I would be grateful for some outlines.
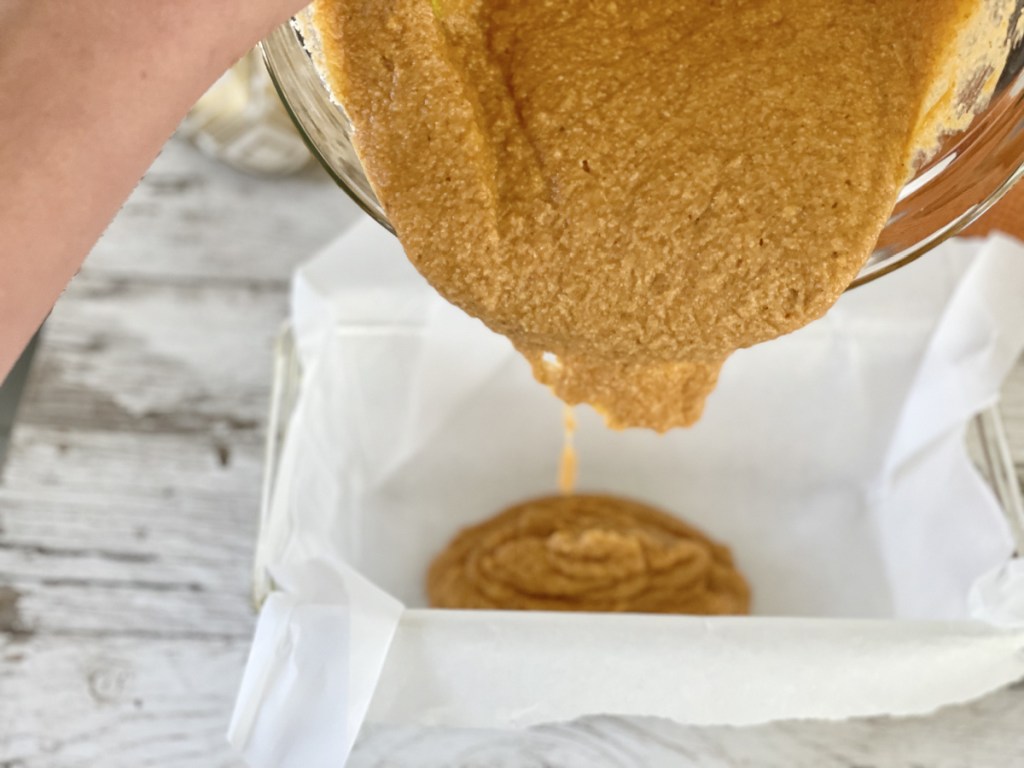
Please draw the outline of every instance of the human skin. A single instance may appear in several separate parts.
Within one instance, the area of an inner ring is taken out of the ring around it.
[[[119,208],[193,102],[225,70],[277,24],[304,4],[298,0],[123,0],[0,0],[0,382],[6,377],[20,353]]]

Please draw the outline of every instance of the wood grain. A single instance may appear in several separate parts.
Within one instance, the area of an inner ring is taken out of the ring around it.
[[[272,340],[286,313],[288,277],[295,266],[355,219],[356,209],[319,173],[276,182],[254,179],[215,165],[181,142],[171,142],[99,244],[49,319],[36,363],[32,370],[0,486],[0,766],[226,766],[239,764],[225,744],[226,725],[253,628],[249,591],[262,458],[262,432],[270,381]]]
[[[171,141],[88,258],[86,273],[95,276],[172,284],[286,287],[293,266],[304,260],[362,214],[315,164],[298,176],[269,180],[246,175],[214,164],[185,142]]]
[[[224,735],[251,635],[254,618],[248,601],[273,336],[284,315],[290,270],[360,215],[344,196],[317,172],[271,182],[243,176],[209,162],[184,144],[172,141],[133,195],[51,317],[27,389],[0,488],[0,768],[233,768],[241,763],[227,748]],[[381,768],[471,766],[739,766],[849,768],[982,768],[1024,765],[1024,691],[1015,688],[929,718],[822,723],[784,723],[745,729],[689,728],[657,720],[598,718],[516,732],[434,731],[414,728],[372,728],[362,734],[350,765]],[[1003,403],[1017,462],[1024,467],[1024,368],[1017,367]]]
[[[225,748],[224,738],[233,697],[230,682],[238,683],[248,643],[244,641],[219,642],[120,638],[68,638],[60,636],[36,636],[30,639],[0,636],[0,767],[9,768],[89,768],[116,766],[172,768],[233,768],[243,763]]]

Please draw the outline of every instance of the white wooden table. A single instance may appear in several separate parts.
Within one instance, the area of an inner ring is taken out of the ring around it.
[[[287,280],[292,269],[358,214],[344,196],[316,171],[290,180],[266,181],[245,177],[209,162],[183,143],[170,143],[51,316],[33,368],[0,485],[0,768],[130,767],[203,768],[240,765],[223,738],[254,624],[249,595],[273,336],[286,311]],[[362,736],[351,766],[813,766],[817,768],[975,768],[1024,766],[1024,685],[930,717],[897,721],[878,719],[839,724],[789,723],[750,729],[686,728],[663,722],[598,719],[510,734],[371,730]],[[1005,409],[1013,435],[1024,436],[1024,375],[1009,384]],[[1024,459],[1024,443],[1017,441],[1014,455]]]

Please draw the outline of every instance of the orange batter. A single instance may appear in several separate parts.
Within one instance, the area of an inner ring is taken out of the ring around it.
[[[519,504],[478,525],[466,529],[435,559],[428,574],[428,593],[433,607],[544,610],[617,611],[713,615],[748,613],[750,600],[749,585],[734,566],[730,551],[674,517],[640,503],[616,497],[589,495],[560,495]]]
[[[534,373],[568,403],[590,402],[616,427],[643,426],[663,430],[697,420],[724,360],[735,350],[787,333],[822,315],[846,288],[869,255],[916,157],[931,147],[941,129],[963,118],[956,105],[963,90],[992,88],[1015,2],[1001,0],[316,0],[314,10],[330,85],[354,124],[356,146],[369,177],[412,262],[445,297],[510,338],[533,365]]]

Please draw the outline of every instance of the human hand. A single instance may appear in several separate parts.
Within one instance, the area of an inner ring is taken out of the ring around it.
[[[3,0],[0,4],[0,179],[0,342],[0,382],[4,377],[96,240],[187,110],[211,83],[255,43],[304,4],[301,0],[36,0]]]

